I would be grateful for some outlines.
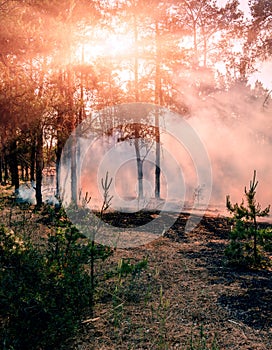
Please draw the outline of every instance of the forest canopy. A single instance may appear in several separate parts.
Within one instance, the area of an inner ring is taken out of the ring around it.
[[[177,1],[137,0],[126,1],[118,0],[42,0],[1,0],[0,5],[0,145],[1,152],[0,165],[0,182],[5,183],[10,181],[17,191],[21,180],[35,182],[37,204],[42,204],[42,174],[44,169],[58,166],[64,145],[71,132],[86,118],[108,106],[136,102],[151,103],[165,107],[187,118],[192,117],[201,104],[208,105],[217,96],[221,96],[221,100],[231,100],[232,93],[239,90],[237,101],[242,105],[246,101],[266,115],[271,96],[268,86],[269,81],[252,81],[252,77],[261,65],[271,61],[272,48],[271,31],[272,14],[269,0],[249,0],[250,17],[245,17],[239,6],[239,0],[230,0],[220,6],[216,1],[192,0]],[[218,104],[215,109],[219,117],[237,123],[246,117],[234,103],[225,108]],[[271,143],[268,129],[265,133],[257,130],[254,137]],[[103,131],[107,122],[101,119],[95,127]],[[155,141],[160,141],[157,133]]]

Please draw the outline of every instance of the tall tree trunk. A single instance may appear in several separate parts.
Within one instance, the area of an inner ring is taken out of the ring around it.
[[[137,123],[135,126],[135,137],[134,144],[136,156],[137,168],[138,190],[138,199],[142,199],[143,197],[143,162],[141,158],[140,148],[139,141],[140,141],[139,137],[139,126]],[[138,78],[139,73],[138,71],[139,59],[138,54],[139,56],[138,49],[138,29],[137,24],[136,9],[135,7],[135,12],[133,17],[134,21],[134,40],[135,50],[134,67],[134,71],[135,93],[135,102],[139,102],[139,76]]]
[[[160,43],[159,30],[158,21],[156,21],[155,26],[155,34],[156,56],[156,61],[155,84],[155,104],[160,105],[162,101],[162,95],[161,97],[162,92],[161,85],[161,73],[160,69],[161,59],[161,50]],[[160,163],[160,140],[159,117],[159,111],[160,110],[156,109],[155,114],[155,143],[156,141],[155,148],[155,198],[160,198],[160,178],[161,174]]]
[[[63,146],[63,139],[62,141],[63,136],[61,131],[59,129],[57,132],[57,138],[56,157],[56,197],[59,198],[60,196],[60,165],[61,157]]]
[[[66,136],[67,131],[70,132],[70,130],[66,130],[63,128],[64,120],[63,115],[64,114],[60,113],[57,116],[57,123],[58,127],[57,132],[57,137],[56,158],[56,198],[60,198],[61,193],[60,192],[60,164],[62,152],[67,134]],[[65,80],[64,73],[62,69],[61,70],[60,68],[58,77],[59,79],[58,83],[62,97],[65,98],[65,90],[64,88],[65,84]]]
[[[72,75],[71,68],[69,67],[67,72],[68,82],[68,97],[69,109],[70,127],[70,131],[71,133],[70,138],[71,142],[70,143],[70,160],[71,180],[71,200],[73,204],[77,205],[78,198],[77,179],[77,152],[76,127],[76,121],[74,107],[72,87]]]
[[[134,21],[134,25],[133,23],[134,29],[134,43],[135,49],[134,68],[134,81],[135,87],[134,85],[135,93],[135,102],[139,102],[139,77],[138,75],[139,65],[138,38],[138,34],[137,19],[136,14],[135,12],[133,17]],[[135,10],[136,12],[136,9]]]
[[[139,135],[137,139],[136,137],[134,141],[135,145],[136,157],[137,165],[138,191],[138,199],[142,199],[143,197],[143,162],[141,158],[139,140]]]
[[[19,177],[18,164],[17,145],[17,141],[15,140],[13,140],[10,144],[9,161],[11,174],[12,186],[16,187],[15,188],[15,193],[17,193],[19,188]]]
[[[71,199],[73,204],[77,205],[78,196],[77,193],[77,158],[76,160],[77,154],[77,144],[76,135],[73,133],[71,136],[71,147],[70,151],[71,161]]]
[[[36,154],[35,163],[36,185],[36,204],[37,208],[40,208],[42,204],[42,174],[44,162],[43,149],[43,129],[42,120],[38,119],[37,123],[36,138]],[[40,80],[38,94],[38,99],[42,98],[44,89],[44,76],[45,68],[44,70],[43,68],[41,76],[40,74]],[[44,65],[45,61],[45,60],[41,61]],[[32,61],[31,59],[31,63],[32,65]],[[37,118],[39,118],[38,115]]]
[[[155,153],[155,178],[155,198],[160,198],[160,178],[161,174],[160,163],[160,139],[159,120],[159,111],[156,111],[155,114],[155,139],[156,143],[155,148],[156,146]]]
[[[80,73],[80,107],[78,117],[78,124],[80,124],[83,120],[85,116],[84,96],[84,75],[82,71]],[[83,66],[84,64],[84,45],[82,48],[81,58],[81,62]]]
[[[36,206],[39,208],[42,204],[42,180],[43,160],[43,132],[42,127],[39,122],[39,124],[37,129],[36,140]]]

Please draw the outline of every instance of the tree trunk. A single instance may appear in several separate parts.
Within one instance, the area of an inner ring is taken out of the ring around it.
[[[63,146],[63,136],[61,132],[61,131],[58,130],[57,133],[57,138],[56,157],[56,197],[59,198],[60,196],[60,165],[61,157]]]
[[[76,128],[76,118],[75,116],[74,105],[72,87],[72,72],[70,67],[68,67],[67,75],[68,81],[68,92],[67,90],[68,96],[69,107],[70,129],[70,133],[71,131],[70,140],[70,159],[71,181],[71,200],[73,204],[77,205],[78,198],[77,183],[77,151]]]
[[[80,77],[80,107],[78,115],[78,124],[82,124],[81,123],[85,117],[85,113],[84,98],[84,75],[82,71],[81,70]],[[82,47],[81,60],[82,65],[84,65],[84,47]]]
[[[76,160],[77,154],[77,143],[76,136],[77,135],[73,134],[69,137],[71,137],[71,147],[70,151],[71,163],[71,199],[73,204],[77,205],[77,180],[77,158]]]
[[[136,154],[137,168],[138,186],[138,199],[142,199],[143,197],[143,162],[141,159],[139,142],[139,138],[135,138],[135,148]]]
[[[160,111],[156,110],[155,115],[155,143],[156,141],[155,148],[155,198],[160,198],[160,178],[161,174],[160,163],[160,140],[159,117],[159,112]],[[160,58],[161,52],[159,32],[158,22],[156,21],[155,27],[156,33],[155,31],[156,38],[155,36],[156,52],[156,60],[155,93],[155,104],[160,105],[162,101],[161,77],[160,64],[161,56]]]
[[[135,92],[135,102],[139,102],[139,86],[138,67],[139,63],[138,40],[138,35],[137,20],[136,15],[135,13],[133,17],[134,21],[134,41],[135,49],[134,68],[134,74]]]
[[[41,125],[38,126],[38,127],[36,139],[36,205],[38,209],[42,204],[42,180],[43,160],[43,131]]]
[[[15,140],[13,140],[10,145],[9,161],[11,174],[12,186],[16,187],[15,188],[15,193],[18,192],[19,186],[19,174],[18,167],[17,148],[17,141]]]
[[[143,163],[141,159],[139,140],[139,132],[138,125],[136,125],[135,128],[135,137],[134,144],[136,155],[137,169],[138,191],[138,199],[142,199],[143,197]],[[133,17],[134,21],[134,41],[135,49],[134,70],[135,92],[135,102],[139,102],[139,84],[138,79],[139,81],[138,72],[139,59],[138,54],[138,36],[137,19],[136,14],[135,12]]]

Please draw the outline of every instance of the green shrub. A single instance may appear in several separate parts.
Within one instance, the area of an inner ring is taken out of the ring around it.
[[[262,230],[258,227],[257,218],[268,216],[270,206],[262,210],[260,205],[256,200],[256,188],[258,184],[256,180],[256,171],[254,171],[253,179],[250,183],[249,191],[245,186],[246,205],[242,199],[241,205],[237,203],[231,204],[229,195],[226,202],[228,211],[233,215],[233,227],[230,233],[230,242],[225,251],[225,253],[230,263],[241,266],[260,266],[264,265],[266,259],[265,258],[264,251],[270,248],[271,250],[271,239],[272,237],[270,229]]]
[[[95,255],[92,249],[96,249],[95,254],[96,259],[110,255],[109,248],[93,248],[89,240],[83,238],[76,229],[71,226],[64,228],[60,228],[46,240],[45,247],[36,248],[29,242],[17,239],[12,232],[8,231],[2,226],[0,230],[0,296],[1,300],[0,311],[3,324],[0,332],[2,349],[57,349],[66,348],[67,341],[75,335],[86,313],[90,313],[92,309],[93,291],[89,273],[86,268],[90,258]]]

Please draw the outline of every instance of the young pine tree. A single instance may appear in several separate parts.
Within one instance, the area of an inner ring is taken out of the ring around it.
[[[226,254],[230,262],[240,265],[260,265],[262,257],[258,249],[258,243],[261,243],[260,231],[258,228],[257,218],[268,216],[270,208],[269,206],[262,210],[260,205],[256,200],[256,190],[258,183],[256,180],[256,170],[254,170],[253,178],[250,182],[249,191],[245,186],[245,193],[246,203],[242,200],[241,204],[236,203],[232,205],[229,194],[226,198],[226,205],[228,210],[234,217],[234,226],[230,233],[230,243],[226,250]]]

